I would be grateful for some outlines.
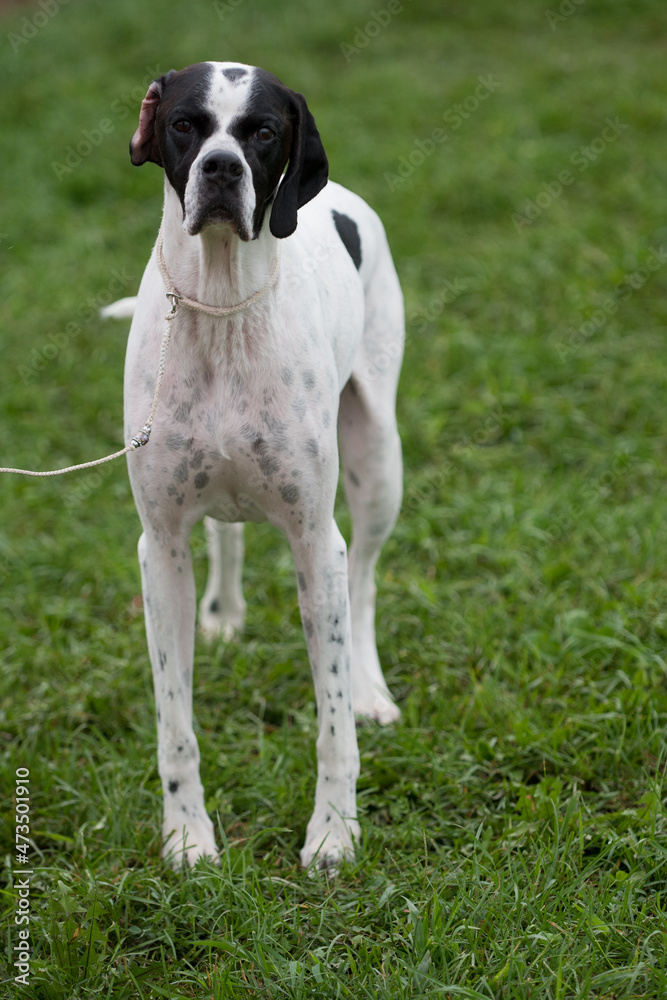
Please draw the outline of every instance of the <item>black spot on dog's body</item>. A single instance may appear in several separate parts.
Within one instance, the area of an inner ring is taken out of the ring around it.
[[[292,402],[291,407],[300,422],[303,421],[306,411],[306,403],[303,396],[296,396]]]
[[[287,484],[280,487],[280,493],[283,500],[286,504],[294,505],[300,500],[300,492],[296,484],[292,483],[291,484]]]
[[[360,269],[362,258],[361,242],[357,225],[350,217],[342,213],[332,210],[332,214],[336,229],[340,238],[354,263],[358,271]]]
[[[174,412],[174,420],[175,420],[181,423],[186,423],[189,418],[192,404],[188,402],[181,402]]]
[[[189,476],[188,459],[184,458],[175,469],[174,475],[176,482],[183,484],[188,480]]]
[[[273,456],[266,456],[261,458],[260,458],[258,463],[261,472],[269,479],[279,471],[281,466],[278,460]]]
[[[197,473],[194,480],[194,484],[196,489],[201,490],[207,485],[209,481],[209,477],[207,473],[202,471]]]
[[[173,794],[177,792],[179,787],[179,782],[175,780],[173,780],[169,782],[169,792]]]

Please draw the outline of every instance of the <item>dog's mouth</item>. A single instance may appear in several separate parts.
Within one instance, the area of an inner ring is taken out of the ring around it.
[[[249,241],[252,237],[242,219],[238,207],[226,199],[222,198],[217,198],[197,207],[194,212],[186,211],[184,214],[183,227],[189,235],[197,235],[212,226],[223,226],[227,227],[244,242]]]

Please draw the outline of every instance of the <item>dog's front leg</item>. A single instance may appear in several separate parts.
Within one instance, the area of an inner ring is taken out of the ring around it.
[[[201,856],[217,857],[213,826],[205,810],[203,789],[199,774],[199,750],[192,723],[192,675],[196,604],[195,589],[188,539],[156,536],[150,527],[140,538],[139,547],[147,635],[155,689],[158,741],[158,767],[163,789],[163,857],[178,869],[184,864],[193,864]]]
[[[335,867],[345,855],[350,856],[354,853],[353,841],[360,835],[356,814],[356,782],[359,772],[359,759],[351,687],[351,634],[346,545],[333,519],[329,526],[323,525],[318,532],[310,532],[299,538],[290,538],[298,578],[300,608],[314,682],[318,717],[317,776],[314,812],[309,822],[305,844],[301,852],[302,865],[307,866],[315,859],[319,868]]]

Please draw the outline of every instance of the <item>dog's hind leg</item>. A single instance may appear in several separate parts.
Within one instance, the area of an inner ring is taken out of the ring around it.
[[[204,520],[209,556],[209,572],[205,592],[199,607],[199,630],[209,642],[221,637],[227,642],[243,629],[246,607],[242,587],[242,574],[244,554],[243,523],[224,523],[207,516]]]
[[[400,509],[402,494],[402,468],[401,445],[396,422],[396,393],[404,342],[404,317],[401,291],[387,248],[382,248],[380,264],[367,282],[366,328],[350,379],[341,393],[338,423],[339,441],[346,493],[352,516],[352,536],[349,557],[353,652],[352,687],[355,714],[386,724],[397,720],[401,715],[392,699],[383,676],[377,652],[375,632],[375,567],[382,546],[392,530]]]
[[[373,719],[385,725],[400,718],[400,713],[393,701],[383,676],[377,651],[375,628],[375,568],[381,547],[393,528],[400,506],[402,491],[402,467],[400,439],[390,410],[383,417],[371,409],[362,385],[350,380],[342,392],[339,416],[340,445],[346,493],[352,516],[352,537],[349,558],[353,661],[352,670],[353,705],[356,716]]]

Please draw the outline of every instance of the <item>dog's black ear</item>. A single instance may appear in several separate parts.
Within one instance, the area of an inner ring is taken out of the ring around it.
[[[130,153],[132,165],[139,166],[149,161],[163,167],[162,159],[157,141],[155,130],[155,121],[157,112],[162,96],[165,82],[174,70],[151,83],[141,105],[139,120],[139,125],[130,143]]]
[[[278,238],[285,238],[292,234],[297,226],[297,210],[317,195],[327,183],[328,175],[328,161],[314,120],[302,95],[291,92],[294,114],[292,139],[287,170],[280,184],[272,206],[269,225],[271,233]]]

